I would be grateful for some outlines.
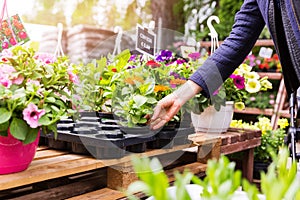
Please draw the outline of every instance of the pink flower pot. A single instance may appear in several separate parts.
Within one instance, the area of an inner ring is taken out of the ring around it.
[[[6,174],[18,172],[22,171],[28,168],[34,157],[38,146],[40,133],[38,133],[38,136],[35,141],[29,144],[25,145],[20,141],[16,139],[15,139],[9,132],[7,137],[0,136],[0,174]]]

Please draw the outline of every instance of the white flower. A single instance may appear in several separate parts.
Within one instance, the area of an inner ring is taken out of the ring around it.
[[[252,93],[256,93],[260,91],[261,85],[259,81],[255,79],[250,79],[248,80],[247,81],[246,86],[245,88],[247,92]]]

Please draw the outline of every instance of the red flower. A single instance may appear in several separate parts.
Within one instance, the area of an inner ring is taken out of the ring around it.
[[[26,39],[27,37],[27,36],[26,32],[22,31],[20,31],[19,34],[18,34],[20,39]]]
[[[112,72],[117,72],[117,69],[116,68],[112,68]]]
[[[279,60],[278,54],[274,54],[272,58],[277,61]]]
[[[147,62],[146,65],[147,66],[151,67],[152,68],[156,68],[161,66],[162,65],[158,63],[153,60],[151,60]]]

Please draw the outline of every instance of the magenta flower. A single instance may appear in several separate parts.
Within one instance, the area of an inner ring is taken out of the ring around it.
[[[230,78],[234,79],[233,80],[234,85],[239,89],[244,89],[245,87],[245,81],[244,77],[240,76],[241,75],[236,75],[232,74],[231,76],[230,74]]]
[[[7,88],[8,88],[12,85],[12,81],[9,79],[7,75],[3,74],[0,73],[0,84]]]
[[[199,52],[196,52],[188,54],[188,57],[192,59],[192,60],[196,60],[200,58],[200,53]]]
[[[35,104],[31,103],[23,110],[23,118],[31,128],[37,128],[40,124],[39,125],[38,121],[45,113],[45,111],[44,109],[40,110],[38,110],[38,108]]]

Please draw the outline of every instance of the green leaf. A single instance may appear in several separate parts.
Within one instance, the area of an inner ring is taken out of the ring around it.
[[[6,131],[6,133],[9,127],[9,121],[7,121],[1,124],[0,125],[0,131]]]
[[[152,97],[148,97],[147,99],[147,103],[153,104],[157,103],[157,100],[156,99]]]
[[[134,102],[135,102],[137,107],[140,107],[146,103],[148,99],[145,97],[141,95],[135,95],[133,98]]]
[[[13,119],[10,126],[10,131],[11,135],[15,137],[15,138],[23,141],[24,139],[25,141],[29,128],[29,127],[26,122],[22,120],[17,118],[13,118]]]
[[[6,131],[0,131],[0,136],[8,137],[6,136],[8,136],[8,132]]]
[[[11,117],[12,115],[11,111],[10,113],[6,108],[0,108],[0,124],[1,124],[8,121]]]
[[[47,126],[51,124],[52,122],[50,119],[50,118],[45,115],[44,115],[39,119],[38,123],[44,126]]]
[[[29,144],[35,141],[38,135],[39,129],[40,128],[36,128],[34,129],[30,128],[26,137],[24,141],[22,142],[25,144]]]
[[[53,97],[47,97],[46,99],[46,103],[47,102],[55,103],[56,99]]]

